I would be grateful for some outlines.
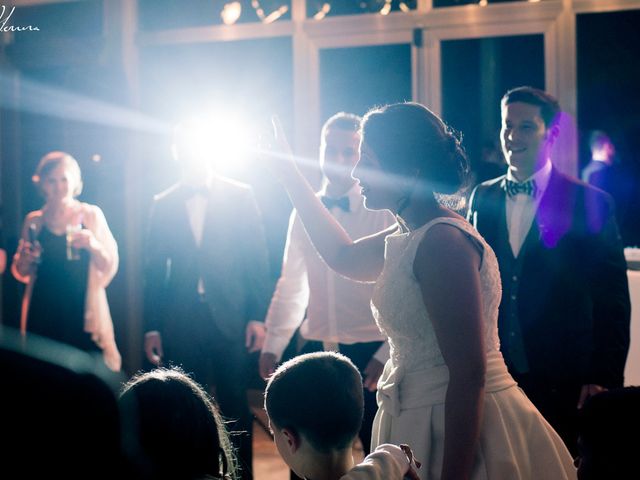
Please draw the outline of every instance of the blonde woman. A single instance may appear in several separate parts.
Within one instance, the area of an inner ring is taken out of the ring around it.
[[[27,284],[22,305],[20,328],[23,335],[33,333],[75,346],[86,351],[101,350],[105,363],[111,370],[118,371],[121,366],[121,358],[115,342],[113,327],[105,290],[118,269],[118,256],[117,245],[100,208],[76,199],[82,189],[81,171],[76,160],[66,152],[53,151],[42,158],[33,177],[34,183],[45,200],[44,207],[26,215],[18,248],[13,260],[11,270],[16,279]]]

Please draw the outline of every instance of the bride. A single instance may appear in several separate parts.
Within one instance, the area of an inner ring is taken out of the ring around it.
[[[468,170],[466,157],[459,142],[439,117],[425,107],[414,103],[403,103],[372,110],[362,120],[361,158],[352,175],[360,182],[367,209],[390,209],[396,216],[399,224],[366,238],[352,240],[321,204],[297,167],[277,117],[270,164],[285,187],[313,243],[328,265],[340,274],[359,281],[376,283],[372,306],[379,327],[388,336],[392,352],[378,386],[378,412],[373,429],[372,448],[382,443],[409,444],[422,464],[421,479],[571,479],[577,477],[570,456],[561,439],[512,380],[500,355],[497,328],[498,308],[502,291],[496,256],[481,236],[460,216],[437,201],[437,194],[454,194],[463,184]]]

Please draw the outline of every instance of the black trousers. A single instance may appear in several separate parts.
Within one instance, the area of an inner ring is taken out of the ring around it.
[[[190,305],[185,305],[185,315],[178,321],[166,327],[162,334],[165,363],[180,366],[212,394],[220,409],[223,418],[229,422],[226,426],[231,434],[231,440],[236,451],[242,480],[252,480],[252,436],[253,416],[249,408],[247,396],[248,381],[250,377],[248,357],[244,343],[244,336],[237,338],[229,338],[221,333],[212,317],[207,304],[196,300]]]

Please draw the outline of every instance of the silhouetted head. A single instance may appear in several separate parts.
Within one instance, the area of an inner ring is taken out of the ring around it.
[[[119,401],[123,408],[131,409],[139,421],[137,431],[140,450],[135,459],[139,464],[145,478],[156,479],[196,479],[207,475],[217,478],[234,476],[234,466],[229,439],[215,401],[205,392],[201,386],[178,368],[158,369],[134,376],[123,388]]]
[[[424,106],[416,103],[397,103],[369,111],[365,116],[362,123],[361,159],[354,172],[354,177],[358,179],[362,185],[367,207],[374,209],[388,209],[398,214],[401,198],[407,198],[419,192],[450,194],[458,192],[468,182],[469,164],[458,137],[439,117]]]
[[[320,165],[324,176],[328,181],[330,189],[337,195],[341,195],[347,192],[354,183],[351,173],[359,159],[360,127],[361,118],[354,114],[339,112],[327,120],[322,128],[320,154]]]

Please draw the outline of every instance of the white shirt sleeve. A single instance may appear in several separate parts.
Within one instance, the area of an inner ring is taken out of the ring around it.
[[[363,462],[357,465],[346,474],[339,479],[341,480],[402,480],[409,467],[408,459],[405,453],[397,445],[383,444],[377,447],[375,451],[366,456]]]
[[[384,365],[390,357],[390,347],[388,343],[388,340],[385,340],[378,350],[376,352],[374,355],[374,358]]]
[[[283,260],[282,271],[269,307],[265,323],[267,329],[267,333],[262,351],[275,354],[278,362],[298,326],[302,323],[309,300],[309,288],[307,271],[302,244],[305,234],[302,224],[294,209],[290,219]]]

